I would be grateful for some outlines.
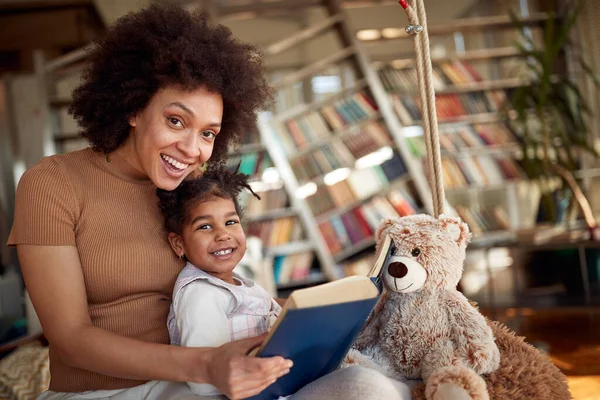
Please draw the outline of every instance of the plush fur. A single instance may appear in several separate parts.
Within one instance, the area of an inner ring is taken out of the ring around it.
[[[385,233],[390,234],[394,244],[393,255],[381,274],[386,292],[374,310],[346,360],[346,364],[358,364],[375,369],[394,379],[423,379],[424,384],[415,387],[414,399],[498,400],[511,399],[571,399],[565,377],[547,358],[499,323],[487,321],[479,312],[456,288],[462,274],[467,244],[470,237],[468,226],[459,219],[443,216],[435,219],[425,214],[406,217],[386,219],[377,232],[378,244]]]
[[[494,335],[501,357],[500,367],[492,373],[483,376],[491,400],[568,400],[572,399],[565,376],[560,371],[547,357],[532,346],[526,343],[523,337],[518,337],[506,327],[498,322],[488,321]],[[424,383],[414,387],[413,400],[422,400],[426,398]]]

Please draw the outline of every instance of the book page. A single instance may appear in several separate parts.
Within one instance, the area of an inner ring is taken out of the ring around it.
[[[384,266],[389,254],[390,248],[392,246],[393,242],[389,234],[385,233],[385,236],[382,241],[373,267],[367,276],[370,278],[375,278],[379,276],[382,268]]]

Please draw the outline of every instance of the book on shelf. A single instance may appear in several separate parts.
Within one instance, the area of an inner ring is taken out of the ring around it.
[[[296,151],[304,149],[319,141],[325,140],[356,124],[373,119],[379,114],[374,102],[366,93],[359,91],[346,98],[324,104],[319,108],[285,120],[282,125],[282,129],[276,129],[283,148],[289,156],[293,156]]]
[[[490,209],[489,208],[479,209],[457,205],[454,208],[459,217],[468,224],[470,229],[475,237],[484,233],[498,231],[506,231],[510,230],[510,224],[508,215],[502,207],[497,206]]]
[[[488,185],[498,185],[510,180],[522,179],[525,175],[515,156],[517,148],[517,140],[515,134],[503,123],[472,124],[463,124],[445,129],[439,136],[440,145],[442,152],[442,170],[444,185],[449,189],[465,188],[472,184],[484,187]],[[425,144],[422,136],[413,136],[406,139],[413,155],[425,161]]]
[[[372,238],[382,220],[387,217],[412,215],[418,212],[418,207],[409,192],[401,188],[393,188],[383,194],[377,195],[357,205],[350,209],[328,215],[326,219],[320,221],[318,227],[321,232],[330,251],[333,255],[337,255],[357,244]]]
[[[247,218],[251,219],[262,215],[270,211],[282,209],[288,207],[289,201],[287,193],[283,187],[279,187],[271,190],[262,191],[258,193],[260,196],[260,200],[255,197],[249,192],[243,192],[243,194],[240,198],[240,205],[244,208]]]
[[[259,357],[281,356],[293,361],[294,365],[288,374],[283,376],[258,395],[249,399],[256,400],[268,400],[293,394],[306,385],[338,368],[380,297],[382,290],[380,275],[391,252],[391,239],[387,234],[383,240],[375,263],[367,275],[346,277],[329,283],[292,292],[285,304],[281,313],[267,337],[258,350],[252,353]]]
[[[441,62],[433,68],[432,75],[434,87],[437,92],[436,101],[437,116],[440,122],[452,121],[464,116],[501,112],[506,101],[506,93],[501,84],[495,89],[492,82],[487,82],[473,66],[463,61],[455,60],[456,61]],[[385,90],[391,95],[391,103],[401,122],[405,125],[414,125],[422,120],[420,98],[418,94],[418,83],[416,70],[408,68],[394,68],[390,65],[378,70],[379,75]],[[507,90],[520,82],[512,78],[506,85]]]
[[[303,252],[301,253],[286,255],[279,255],[274,257],[273,266],[273,271],[275,284],[278,285],[289,284],[290,282],[307,280],[311,272],[311,268],[315,257],[313,252]]]
[[[303,236],[303,229],[297,217],[284,217],[270,220],[253,221],[247,222],[246,232],[247,236],[253,236],[258,237],[262,240],[264,247],[273,247],[296,241],[301,240]]]
[[[226,164],[231,170],[238,168],[239,172],[250,176],[252,180],[260,180],[262,172],[267,168],[273,167],[270,157],[262,150],[261,150],[244,153],[234,153],[227,155]]]

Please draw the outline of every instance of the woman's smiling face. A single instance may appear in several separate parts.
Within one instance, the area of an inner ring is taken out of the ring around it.
[[[220,131],[223,112],[223,101],[221,95],[202,88],[190,91],[169,87],[160,90],[154,95],[144,110],[129,119],[129,123],[132,128],[130,135],[122,147],[118,150],[128,162],[141,173],[148,177],[157,187],[166,190],[174,190],[187,175],[194,171],[211,157],[216,137]]]

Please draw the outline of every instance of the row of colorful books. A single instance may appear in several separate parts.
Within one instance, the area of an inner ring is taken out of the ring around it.
[[[481,142],[476,139],[477,135],[471,130],[463,130],[462,135],[444,134],[440,135],[440,143],[443,149],[454,152],[451,154],[442,155],[442,170],[445,187],[449,189],[463,188],[472,185],[484,186],[501,184],[509,180],[523,179],[526,175],[520,165],[509,153],[493,154],[487,154],[483,152],[461,153],[458,145],[469,147],[475,146],[479,148]],[[428,167],[425,157],[425,145],[422,136],[414,136],[406,139],[412,151],[417,157],[421,157],[426,171]]]
[[[259,192],[260,199],[258,199],[246,191],[240,199],[240,203],[244,210],[247,217],[256,217],[268,211],[283,209],[289,205],[288,196],[284,188],[281,187],[277,189]]]
[[[226,163],[229,169],[235,170],[237,167],[239,172],[243,173],[250,176],[252,180],[260,180],[262,172],[267,168],[273,167],[273,163],[265,150],[259,150],[240,154],[231,154],[227,156]]]
[[[494,122],[495,123],[461,125],[452,127],[446,127],[440,137],[440,144],[442,149],[449,153],[459,152],[461,150],[467,148],[475,149],[487,146],[503,146],[517,143],[517,136],[502,122]]]
[[[479,235],[488,232],[501,231],[510,230],[510,223],[508,215],[504,208],[497,206],[490,209],[478,209],[462,206],[455,206],[456,211],[462,220],[468,224],[473,235]]]
[[[439,140],[442,151],[444,151],[446,156],[452,156],[466,149],[477,150],[488,148],[488,146],[501,146],[516,145],[518,142],[517,136],[508,127],[504,122],[490,122],[492,123],[472,124],[460,124],[452,126],[446,126],[439,135]],[[416,137],[407,138],[407,142],[412,153],[417,158],[424,157],[426,153],[425,143],[422,138]]]
[[[455,61],[442,62],[434,66],[432,70],[433,85],[435,90],[440,91],[451,89],[452,87],[484,81],[484,79],[474,66],[464,61],[454,60]],[[395,68],[390,65],[382,68],[378,71],[379,76],[384,87],[389,93],[398,92],[413,92],[419,90],[419,85],[416,68]]]
[[[317,218],[324,213],[331,212],[367,199],[375,195],[383,192],[392,187],[397,180],[404,175],[387,175],[381,165],[352,171],[349,177],[332,185],[326,185],[318,186],[316,193],[306,198],[306,200],[312,212]],[[398,170],[394,168],[392,172],[396,174]]]
[[[495,113],[502,111],[506,95],[504,91],[500,90],[487,90],[475,92],[456,94],[438,94],[436,97],[436,112],[439,122],[451,122],[461,117],[478,114]],[[410,94],[392,94],[391,99],[392,105],[402,124],[409,126],[415,125],[420,123],[422,119],[422,109],[419,96]]]
[[[315,142],[330,137],[337,131],[347,128],[360,122],[374,118],[378,113],[377,107],[373,100],[364,92],[357,92],[348,97],[323,106],[319,109],[302,115],[298,117],[289,119],[284,122],[285,130],[278,132],[283,146],[287,154],[292,155],[296,150],[301,150]]]
[[[507,181],[523,179],[527,177],[515,159],[504,156],[488,155],[467,155],[454,158],[442,157],[443,177],[445,186],[450,189],[464,188],[473,185],[483,186],[504,184]]]
[[[253,221],[247,223],[246,230],[246,235],[258,237],[262,240],[263,246],[269,248],[281,245],[300,240],[304,237],[302,227],[297,217],[286,217],[269,220]]]
[[[321,221],[318,225],[323,236],[330,251],[334,256],[364,241],[373,239],[375,233],[383,218],[413,214],[417,211],[410,204],[404,194],[399,191],[392,190],[385,196],[376,196],[356,207],[343,213],[330,216],[327,220]]]
[[[352,167],[355,161],[344,145],[336,141],[332,141],[316,149],[311,152],[293,160],[291,166],[298,181],[302,182],[309,181],[315,178],[337,169],[345,167]]]
[[[301,253],[286,255],[280,255],[275,257],[273,263],[273,268],[274,280],[276,285],[285,285],[294,282],[301,282],[307,279],[311,272],[311,268],[315,259],[315,255],[314,252],[303,252]]]
[[[357,127],[357,129],[340,136],[343,143],[355,159],[358,159],[371,153],[383,147],[392,145],[392,141],[389,134],[379,121],[371,121]]]

